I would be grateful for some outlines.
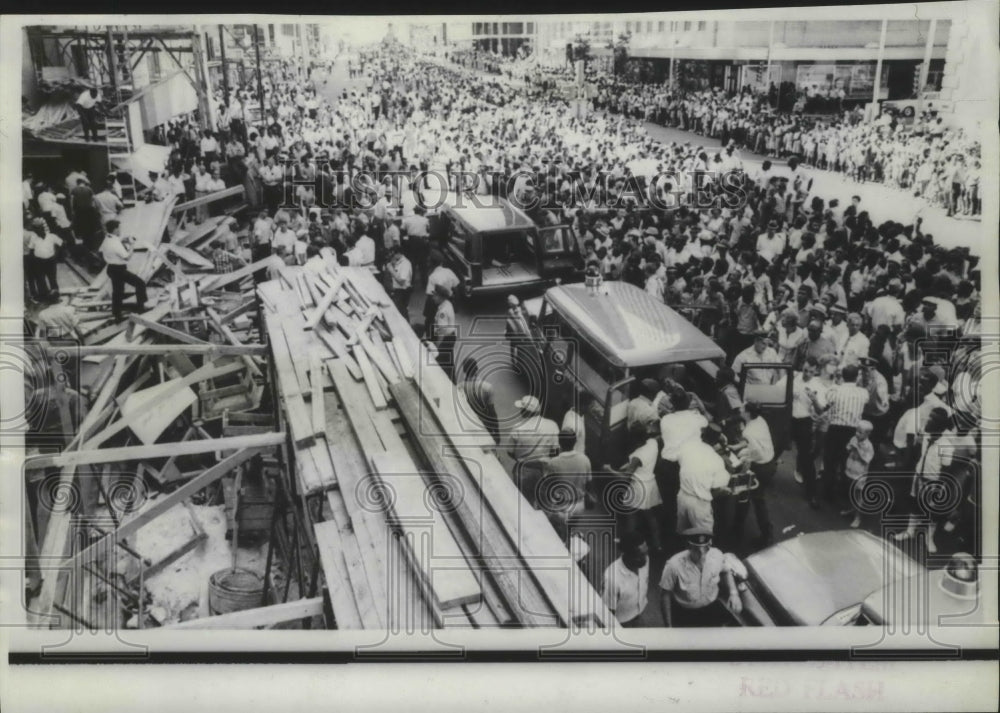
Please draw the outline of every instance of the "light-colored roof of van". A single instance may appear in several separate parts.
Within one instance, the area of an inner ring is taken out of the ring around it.
[[[510,204],[506,199],[489,196],[462,196],[460,201],[454,194],[450,192],[445,201],[452,213],[465,223],[473,230],[477,232],[485,232],[527,228],[535,225],[524,212]]]
[[[583,284],[562,285],[549,289],[545,296],[550,305],[565,318],[577,325],[583,336],[619,366],[638,367],[668,363],[708,360],[724,357],[725,353],[716,343],[674,310],[638,287],[625,282],[609,281],[602,284],[599,294],[593,296]]]

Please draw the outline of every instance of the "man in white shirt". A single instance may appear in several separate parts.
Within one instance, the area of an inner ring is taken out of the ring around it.
[[[860,331],[863,321],[861,315],[856,313],[850,313],[847,318],[848,338],[845,343],[840,356],[840,367],[850,364],[858,365],[861,359],[868,357],[870,344],[868,338]]]
[[[97,105],[100,101],[100,91],[96,88],[90,88],[81,93],[73,105],[80,117],[85,141],[98,141],[97,124]]]
[[[134,238],[120,236],[120,223],[116,218],[106,222],[106,236],[101,246],[101,253],[107,267],[107,273],[112,285],[112,307],[113,317],[116,322],[121,322],[123,318],[123,305],[125,284],[132,285],[135,291],[138,312],[144,312],[147,294],[145,282],[136,275],[128,271],[128,262],[134,250]]]
[[[412,265],[402,252],[399,245],[394,245],[389,248],[389,258],[386,266],[386,270],[390,278],[390,294],[397,309],[409,324],[409,304],[412,293],[412,282],[413,274]]]
[[[756,245],[758,255],[763,258],[770,264],[785,250],[785,238],[783,234],[777,231],[778,226],[777,221],[771,220],[768,224],[766,232],[762,233],[758,236]]]
[[[776,467],[775,452],[769,427],[763,416],[763,411],[759,402],[751,399],[744,405],[744,421],[743,438],[747,443],[744,457],[750,462],[750,468],[757,482],[757,487],[749,492],[749,501],[741,499],[737,502],[734,514],[732,534],[732,541],[737,542],[742,535],[747,514],[752,504],[760,536],[756,546],[760,548],[769,546],[773,540],[773,527],[769,516],[766,495],[774,478]]]
[[[724,490],[729,485],[730,473],[723,458],[715,449],[721,438],[721,433],[712,428],[706,427],[695,438],[685,441],[678,450],[678,458],[679,488],[677,498],[677,531],[693,527],[701,527],[711,532],[714,528],[714,516],[712,506],[714,491]]]
[[[439,284],[453,293],[461,283],[455,272],[443,264],[443,257],[436,251],[431,258],[432,269],[427,278],[426,295],[426,300],[423,312],[425,323],[429,324],[433,316],[433,294]]]
[[[700,433],[708,424],[707,418],[692,407],[690,395],[685,391],[679,390],[671,395],[672,412],[665,415],[660,419],[661,436],[663,445],[656,467],[656,482],[659,487],[664,506],[665,531],[673,533],[675,520],[678,516],[678,499],[680,468],[678,460],[682,446],[694,439],[700,439]]]
[[[376,248],[374,240],[366,234],[362,234],[345,254],[348,260],[348,264],[352,266],[365,267],[372,269],[375,267]]]
[[[602,598],[608,609],[614,613],[617,624],[625,628],[638,627],[640,618],[648,603],[649,574],[648,547],[642,535],[637,531],[630,531],[622,534],[620,543],[621,555],[605,569],[602,579]]]
[[[32,227],[33,234],[31,237],[29,245],[33,255],[35,265],[36,293],[39,299],[44,301],[53,298],[58,298],[59,290],[57,279],[57,271],[56,248],[63,245],[62,239],[49,232],[43,220],[38,219]]]
[[[776,350],[769,346],[766,333],[757,331],[752,345],[738,354],[734,359],[731,366],[735,375],[739,377],[743,369],[744,364],[755,363],[782,363]],[[748,384],[773,384],[782,373],[775,369],[755,368],[748,371],[745,381]]]

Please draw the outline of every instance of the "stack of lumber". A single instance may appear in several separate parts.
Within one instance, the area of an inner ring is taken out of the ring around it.
[[[492,452],[493,440],[392,303],[377,280],[366,270],[341,267],[327,254],[324,263],[315,260],[301,269],[275,265],[276,278],[258,285],[284,427],[294,445],[295,472],[301,496],[323,501],[322,516],[313,527],[337,629],[382,628],[429,623],[435,627],[566,626],[588,621],[600,626],[610,615],[546,519],[529,506]]]

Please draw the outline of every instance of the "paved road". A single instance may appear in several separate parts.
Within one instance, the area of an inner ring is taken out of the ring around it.
[[[457,301],[456,308],[461,338],[456,354],[456,364],[469,355],[479,363],[481,372],[495,390],[497,411],[503,423],[512,424],[516,415],[514,402],[526,393],[528,385],[522,375],[515,372],[503,339],[505,298],[501,296]],[[768,497],[768,502],[775,539],[780,540],[809,532],[846,528],[849,519],[839,515],[838,508],[825,503],[818,512],[808,507],[802,488],[794,479],[794,451],[788,450],[779,457],[777,472]],[[830,195],[827,190],[836,188],[834,195],[848,196],[858,192],[877,222],[880,218],[879,202],[888,200],[879,194],[892,189],[873,185],[857,186],[827,172],[816,171],[816,192],[820,195]],[[319,92],[335,102],[344,87],[361,86],[361,81],[348,79],[342,61],[338,63],[325,86],[320,73],[317,83]],[[650,604],[643,616],[643,623],[648,626],[662,625],[658,604],[658,581],[665,557],[652,558],[651,571]],[[662,141],[690,141],[697,145],[718,146],[719,142],[685,132],[649,124],[650,134]],[[586,562],[589,576],[599,588],[601,574],[608,563],[606,554],[595,550]],[[744,545],[735,549],[742,557],[752,551],[751,541],[759,535],[752,511],[747,519]],[[424,297],[420,290],[416,290],[410,306],[410,318],[415,323],[421,322]],[[879,535],[881,524],[874,518],[865,518],[861,526]],[[602,527],[583,528],[581,535],[596,538]],[[746,163],[762,161],[764,157],[744,154]],[[908,216],[894,212],[894,216],[904,221]],[[889,205],[899,205],[898,195]],[[965,223],[965,229],[980,225]],[[960,224],[964,222],[947,219],[949,223]],[[505,455],[501,453],[501,460],[510,463]],[[924,222],[932,223],[930,215]],[[624,460],[624,453],[617,459]]]

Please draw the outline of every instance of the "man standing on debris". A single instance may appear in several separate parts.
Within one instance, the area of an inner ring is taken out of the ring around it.
[[[98,88],[90,88],[81,93],[74,104],[74,108],[80,116],[85,142],[98,141],[97,122],[97,105],[100,100],[100,94]]]
[[[123,319],[123,305],[125,284],[133,285],[135,292],[138,312],[144,312],[147,295],[145,281],[127,270],[128,262],[134,251],[134,238],[120,236],[120,221],[114,219],[107,222],[106,227],[107,234],[101,246],[101,253],[107,266],[107,273],[112,285],[112,311],[114,320],[120,323]]]

